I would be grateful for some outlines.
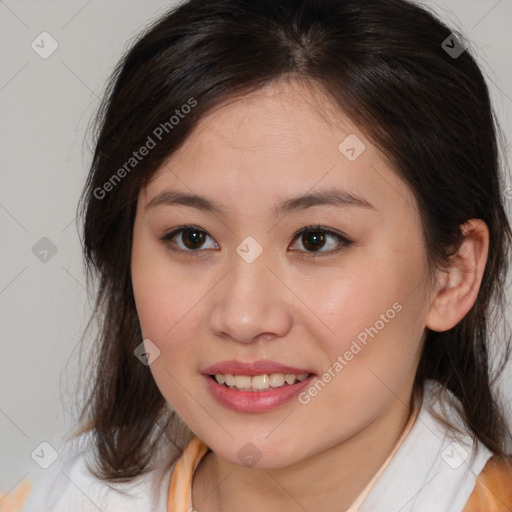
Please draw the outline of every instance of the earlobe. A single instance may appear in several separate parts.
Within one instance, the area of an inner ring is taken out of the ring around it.
[[[426,319],[426,327],[434,331],[442,332],[453,328],[468,312],[475,302],[477,297],[488,256],[489,234],[487,226],[481,219],[471,219],[461,226],[464,239],[458,251],[451,257],[452,265],[449,271],[440,271],[438,282]]]

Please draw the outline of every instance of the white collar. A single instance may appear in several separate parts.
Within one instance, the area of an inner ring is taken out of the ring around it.
[[[357,499],[347,512],[461,512],[475,487],[476,479],[493,453],[482,444],[475,440],[454,409],[454,403],[458,402],[450,391],[441,391],[440,401],[433,395],[439,385],[431,379],[424,382],[424,393],[420,411],[410,430],[392,458],[386,463],[380,476],[369,484],[360,496],[367,495],[359,506]],[[459,434],[441,423],[432,415],[431,408],[463,429],[463,433]]]

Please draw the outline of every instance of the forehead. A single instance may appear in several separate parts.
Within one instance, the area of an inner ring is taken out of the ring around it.
[[[182,146],[170,156],[153,177],[147,188],[149,195],[157,193],[165,186],[193,189],[197,193],[205,190],[231,200],[264,196],[271,201],[290,195],[298,195],[314,188],[326,188],[343,186],[347,190],[366,194],[367,199],[380,210],[389,202],[404,201],[413,207],[415,202],[410,190],[398,176],[382,153],[367,138],[353,122],[319,89],[297,82],[282,82],[272,84],[246,95],[228,100],[211,111],[201,119]]]
[[[292,156],[301,150],[310,151],[319,146],[317,133],[330,134],[324,145],[335,143],[341,133],[358,133],[362,139],[363,136],[342,110],[335,106],[321,90],[311,85],[295,81],[286,82],[282,81],[267,85],[263,88],[248,94],[232,98],[220,104],[202,118],[188,140],[190,145],[224,147],[247,152],[269,152],[276,151],[279,155]]]

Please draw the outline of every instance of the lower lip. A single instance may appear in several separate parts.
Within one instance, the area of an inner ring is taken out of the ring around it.
[[[315,375],[311,375],[307,378],[294,384],[270,389],[267,391],[240,391],[230,389],[218,383],[208,375],[204,375],[209,389],[214,398],[223,405],[234,410],[244,412],[262,412],[271,410],[289,401],[298,395],[302,390],[308,386],[315,377]]]

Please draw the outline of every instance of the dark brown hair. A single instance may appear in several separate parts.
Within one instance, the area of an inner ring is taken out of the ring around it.
[[[136,312],[130,276],[132,232],[138,194],[165,159],[181,145],[204,115],[225,102],[281,80],[300,80],[326,93],[389,159],[398,174],[413,192],[418,204],[430,270],[448,267],[450,254],[459,247],[463,237],[459,226],[473,217],[484,220],[490,231],[490,250],[482,282],[475,305],[458,325],[445,332],[428,331],[414,386],[421,387],[425,379],[434,379],[460,399],[463,418],[476,437],[497,455],[506,453],[506,426],[493,380],[503,367],[492,369],[489,355],[491,335],[502,349],[510,346],[507,334],[494,332],[503,318],[505,277],[508,266],[512,234],[503,203],[497,128],[485,80],[469,49],[455,58],[441,45],[452,31],[424,8],[403,0],[188,0],[157,21],[138,38],[115,69],[96,119],[94,158],[79,207],[83,225],[83,246],[89,287],[96,277],[95,316],[98,321],[97,347],[91,350],[91,374],[80,421],[83,428],[94,427],[98,477],[113,481],[129,479],[146,471],[160,442],[172,441],[178,456],[192,434],[168,406],[148,369],[133,354],[143,339]],[[144,145],[159,126],[161,139],[142,160],[130,161],[134,152]],[[195,103],[185,116],[183,106]]]

